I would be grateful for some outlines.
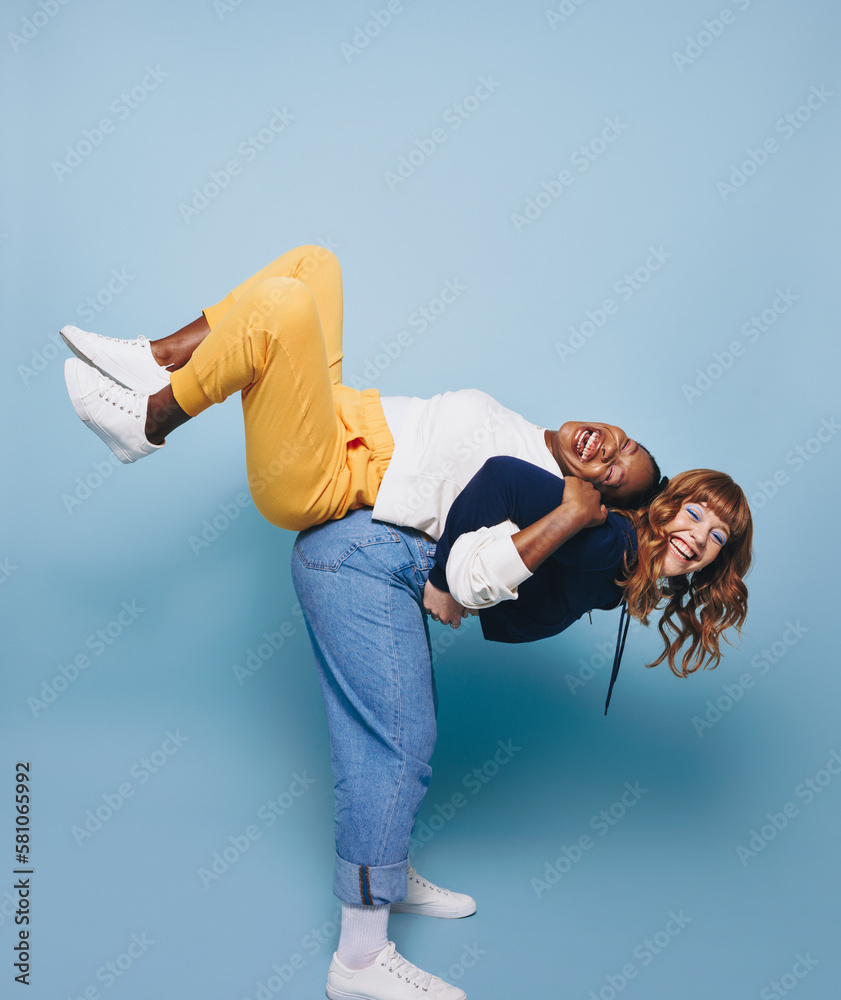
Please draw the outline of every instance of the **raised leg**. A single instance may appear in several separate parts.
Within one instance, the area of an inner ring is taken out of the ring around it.
[[[70,396],[82,419],[127,462],[150,453],[149,446],[159,447],[173,430],[204,409],[238,391],[242,393],[249,485],[260,513],[275,525],[295,530],[341,515],[354,506],[373,505],[393,444],[375,390],[360,392],[341,385],[342,276],[336,256],[320,246],[303,246],[284,254],[175,334],[153,342],[145,340],[119,342],[67,327],[61,332],[79,358],[128,390],[127,397],[110,381],[84,386],[89,402]],[[109,393],[108,406],[100,401]]]
[[[152,356],[159,365],[171,372],[180,370],[191,360],[194,353],[211,332],[211,323],[215,328],[247,293],[269,278],[285,277],[296,279],[306,285],[312,295],[320,330],[310,332],[324,342],[331,384],[338,384],[341,380],[343,303],[341,269],[337,258],[329,251],[317,245],[302,245],[285,253],[232,290],[221,302],[204,310],[200,317],[168,336],[150,342]],[[169,386],[150,397],[146,427],[147,438],[154,444],[161,444],[168,434],[192,417],[177,401]]]
[[[317,245],[303,245],[286,252],[235,288],[220,302],[204,310],[201,316],[169,336],[150,341],[152,355],[158,364],[169,371],[175,371],[184,366],[212,329],[247,291],[266,278],[289,277],[302,281],[312,293],[321,322],[332,383],[341,383],[343,301],[341,269],[338,260],[333,253]]]
[[[330,382],[335,385],[342,382],[342,356],[343,294],[341,268],[337,257],[329,250],[318,245],[309,244],[296,247],[286,252],[232,290],[222,301],[202,311],[207,323],[212,330],[225,314],[248,292],[257,284],[271,278],[293,278],[305,284],[311,293],[320,322],[330,376]]]

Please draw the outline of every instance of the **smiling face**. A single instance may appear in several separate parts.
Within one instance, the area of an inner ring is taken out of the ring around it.
[[[619,503],[653,484],[654,472],[650,456],[637,442],[629,438],[621,428],[608,424],[571,421],[563,424],[557,432],[547,434],[547,442],[564,474],[578,477],[592,483],[604,496],[606,503]]]
[[[662,574],[667,577],[680,576],[701,570],[716,558],[730,537],[730,526],[711,511],[706,503],[686,501],[673,519],[665,525],[667,548]]]

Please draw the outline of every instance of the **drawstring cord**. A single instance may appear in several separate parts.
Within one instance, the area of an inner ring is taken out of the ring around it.
[[[627,605],[625,599],[622,600],[618,634],[611,677],[605,704],[605,717],[607,713],[610,701],[612,692],[618,673],[630,621],[630,616],[627,612]],[[623,631],[623,620],[624,622],[624,634]]]

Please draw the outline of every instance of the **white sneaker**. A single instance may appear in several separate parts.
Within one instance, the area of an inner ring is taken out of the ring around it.
[[[158,450],[165,445],[154,445],[146,439],[145,428],[147,414],[148,396],[125,388],[103,375],[95,368],[74,357],[65,361],[65,380],[72,404],[79,418],[104,441],[120,461],[127,464]]]
[[[421,876],[409,864],[408,869],[408,893],[405,901],[393,902],[390,908],[391,912],[411,913],[444,918],[458,918],[472,915],[477,909],[475,900],[468,895],[441,888]]]
[[[330,1000],[413,1000],[420,997],[426,1000],[467,1000],[464,991],[445,982],[439,978],[421,970],[407,961],[396,951],[394,942],[389,941],[370,967],[360,970],[352,970],[345,967],[334,952],[328,975],[326,994]]]
[[[84,331],[69,324],[61,329],[60,334],[67,345],[76,356],[122,386],[135,391],[151,394],[170,384],[170,373],[156,362],[152,354],[150,343],[143,335],[133,340],[122,340]]]

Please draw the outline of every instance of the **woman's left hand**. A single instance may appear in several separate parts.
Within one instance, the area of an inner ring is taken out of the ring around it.
[[[468,615],[467,610],[448,593],[437,588],[428,579],[425,585],[423,603],[425,610],[429,612],[433,620],[449,625],[454,628],[458,628],[462,619]]]

